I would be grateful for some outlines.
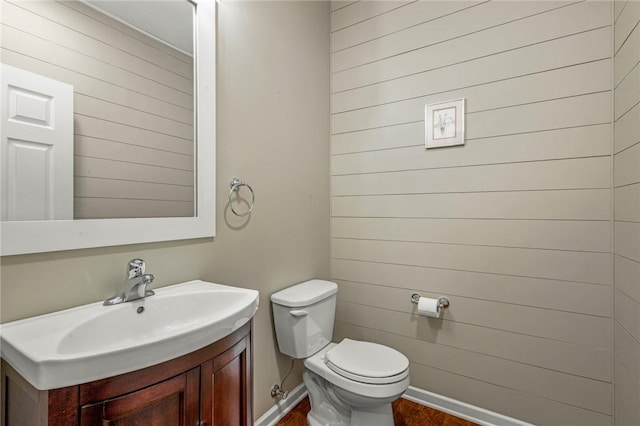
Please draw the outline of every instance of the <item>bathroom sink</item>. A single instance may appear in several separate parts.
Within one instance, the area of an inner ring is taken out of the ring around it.
[[[250,320],[258,309],[258,291],[210,283],[197,280],[157,289],[154,296],[112,306],[105,306],[100,302],[0,325],[0,352],[3,358],[37,389],[44,390],[79,384],[140,369],[181,356],[208,345],[230,334]]]

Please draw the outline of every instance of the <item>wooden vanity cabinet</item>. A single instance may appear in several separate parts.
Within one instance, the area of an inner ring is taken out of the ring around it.
[[[139,426],[143,425],[164,426],[249,426],[253,424],[252,406],[251,333],[253,323],[249,322],[230,335],[206,347],[181,357],[140,370],[84,384],[45,391],[35,389],[3,360],[2,365],[2,426],[69,426],[73,425],[90,426]]]

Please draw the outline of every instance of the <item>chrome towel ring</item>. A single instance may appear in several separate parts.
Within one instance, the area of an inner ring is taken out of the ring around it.
[[[251,186],[246,183],[235,177],[230,180],[230,191],[228,196],[229,206],[232,212],[237,216],[241,217],[246,216],[251,213],[253,209],[255,201],[255,194]],[[238,213],[234,208],[232,202],[232,195],[239,192],[240,188],[244,186],[249,189],[252,197],[249,208],[246,212],[242,213]]]

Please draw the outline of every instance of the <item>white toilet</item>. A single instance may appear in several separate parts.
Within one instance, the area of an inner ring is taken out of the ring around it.
[[[278,344],[281,353],[297,359],[304,359],[305,370],[303,377],[311,402],[311,410],[307,417],[310,426],[334,426],[347,425],[370,426],[394,426],[391,403],[402,395],[409,386],[409,361],[403,354],[391,348],[374,343],[345,339],[339,343],[331,343],[334,321],[337,287],[336,283],[320,280],[311,280],[293,286],[273,294],[271,298]]]

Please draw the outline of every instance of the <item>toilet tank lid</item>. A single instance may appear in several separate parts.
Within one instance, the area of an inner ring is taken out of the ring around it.
[[[300,283],[277,292],[271,295],[271,302],[288,307],[299,307],[311,305],[327,298],[337,293],[337,284],[329,281],[315,279]]]

